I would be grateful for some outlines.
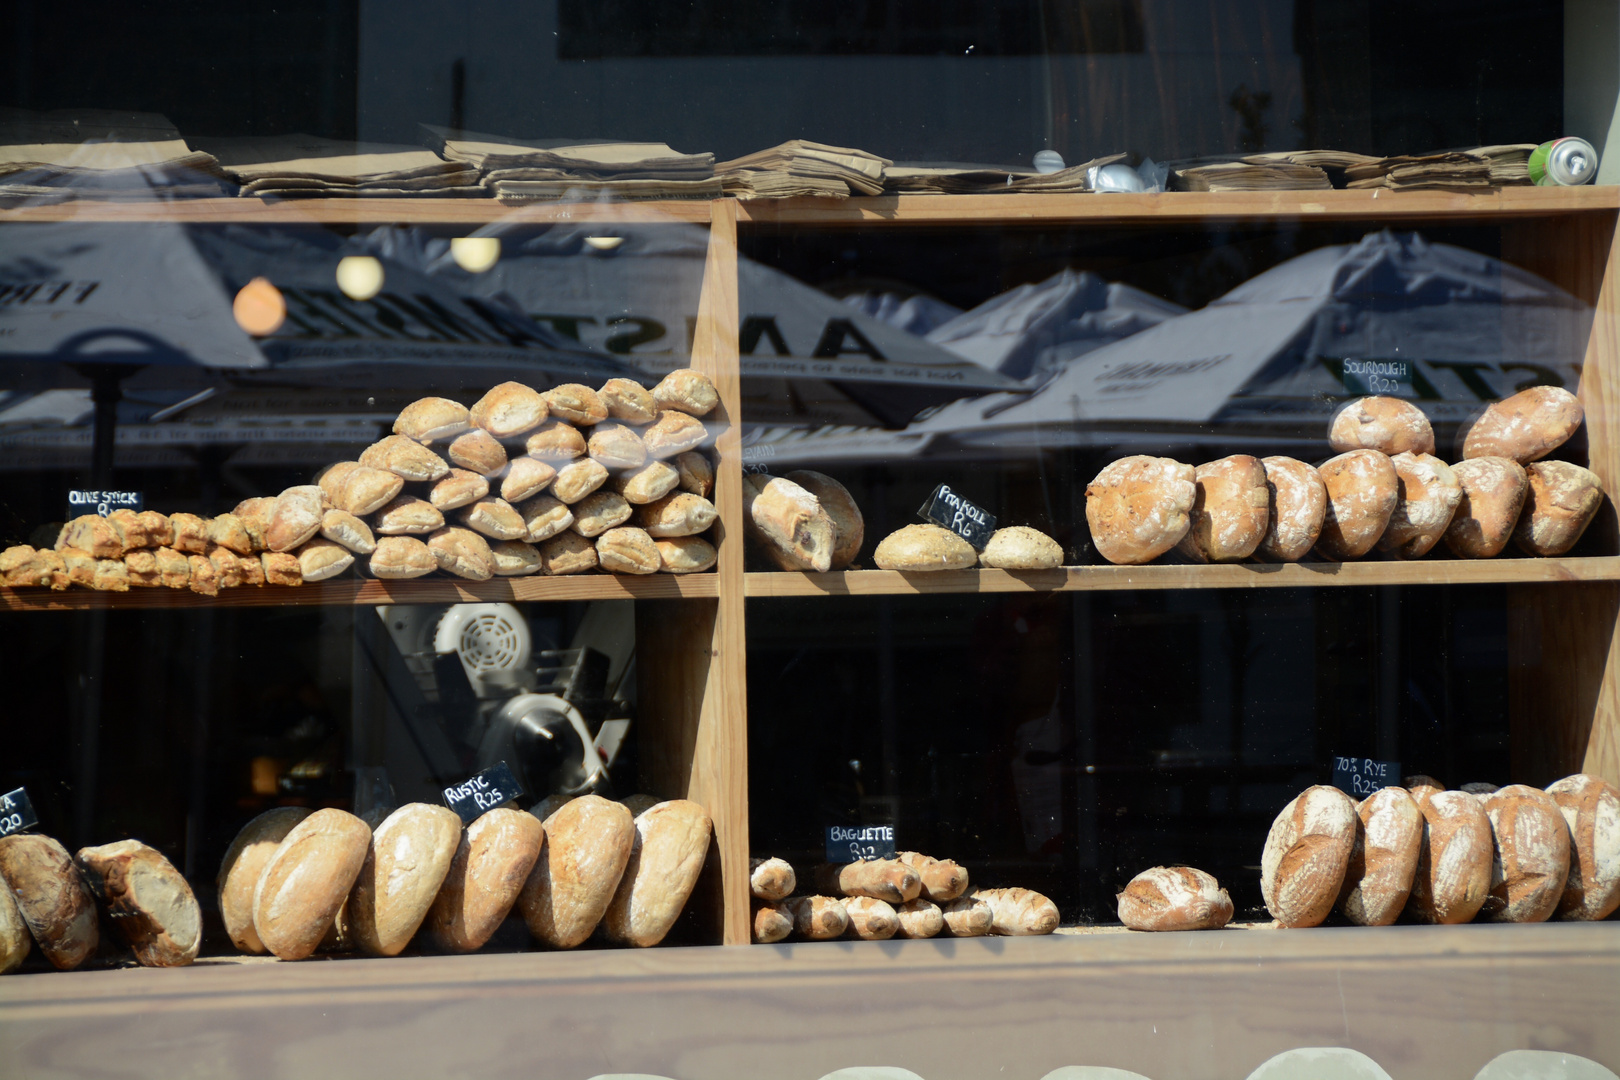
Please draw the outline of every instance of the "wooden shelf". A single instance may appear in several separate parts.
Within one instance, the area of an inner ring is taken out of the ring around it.
[[[0,209],[0,222],[162,222],[204,224],[308,224],[331,225],[427,224],[465,225],[588,222],[645,224],[675,221],[706,224],[711,218],[711,200],[539,203],[516,205],[480,198],[317,198],[268,201],[253,197],[102,202],[85,200]]]

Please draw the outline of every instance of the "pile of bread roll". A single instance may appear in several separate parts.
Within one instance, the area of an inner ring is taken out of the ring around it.
[[[1575,435],[1585,418],[1579,399],[1564,389],[1539,385],[1491,405],[1458,432],[1456,465],[1436,457],[1432,424],[1415,404],[1393,397],[1370,397],[1351,402],[1334,414],[1328,438],[1337,455],[1316,466],[1292,458],[1234,455],[1194,467],[1166,458],[1133,455],[1107,465],[1086,488],[1086,511],[1095,547],[1109,563],[1144,564],[1172,550],[1199,564],[1255,558],[1290,563],[1311,554],[1329,561],[1355,560],[1376,550],[1395,560],[1423,558],[1441,542],[1459,559],[1497,556],[1510,540],[1528,556],[1557,556],[1570,551],[1596,515],[1604,496],[1598,476],[1568,461],[1542,460]]]
[[[1357,803],[1336,787],[1312,786],[1289,803],[1273,822],[1262,856],[1262,891],[1267,909],[1281,928],[1320,925],[1335,908],[1352,924],[1389,925],[1402,915],[1421,923],[1456,924],[1479,919],[1500,922],[1540,922],[1553,918],[1586,921],[1603,920],[1620,906],[1620,791],[1597,776],[1577,774],[1540,789],[1525,785],[1470,784],[1451,792],[1428,776],[1406,777],[1403,787],[1383,788]]]
[[[62,529],[53,551],[17,546],[0,553],[0,585],[126,591],[133,586],[185,588],[207,595],[241,585],[294,585],[333,578],[360,561],[377,578],[401,579],[441,572],[472,580],[533,574],[700,572],[714,567],[717,551],[705,535],[715,521],[713,462],[698,449],[710,436],[702,420],[720,400],[711,380],[695,370],[672,371],[650,391],[630,379],[612,378],[598,390],[570,383],[541,392],[512,381],[493,388],[470,408],[447,398],[422,398],[401,411],[390,434],[358,457],[326,468],[315,484],[292,487],[273,497],[251,498],[213,519],[124,510],[76,518]]]
[[[882,570],[925,571],[967,569],[975,566],[1014,570],[1054,569],[1063,565],[1063,551],[1057,542],[1034,528],[1026,526],[1005,527],[994,531],[982,552],[977,551],[957,533],[935,524],[915,524],[902,527],[879,543],[874,554],[874,561]]]
[[[894,858],[816,867],[813,876],[819,895],[795,895],[798,879],[791,865],[779,858],[753,859],[749,884],[754,899],[752,936],[756,943],[771,944],[793,937],[799,940],[926,938],[937,936],[973,937],[990,934],[1014,936],[1052,934],[1060,918],[1056,906],[1042,894],[1023,888],[969,889],[969,873],[959,864],[913,852],[901,852]]]

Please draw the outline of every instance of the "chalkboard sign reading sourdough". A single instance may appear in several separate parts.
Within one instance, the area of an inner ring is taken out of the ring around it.
[[[983,551],[995,530],[996,518],[980,507],[956,493],[948,485],[940,484],[918,513],[924,519],[950,530],[963,538],[977,551]]]
[[[0,796],[0,837],[8,836],[25,830],[38,824],[37,815],[25,789],[19,788]]]
[[[826,826],[826,858],[828,862],[836,864],[895,857],[896,851],[893,825],[873,825],[869,826]]]
[[[66,515],[68,520],[88,514],[94,514],[104,517],[119,509],[127,509],[138,512],[144,510],[144,493],[136,491],[85,490],[71,490],[67,492]]]
[[[522,796],[524,792],[506,763],[502,761],[458,785],[443,789],[444,803],[460,816],[465,824],[470,824],[485,812]]]
[[[1333,785],[1346,793],[1359,800],[1385,787],[1400,785],[1402,775],[1399,762],[1378,761],[1373,759],[1335,756],[1334,760]]]

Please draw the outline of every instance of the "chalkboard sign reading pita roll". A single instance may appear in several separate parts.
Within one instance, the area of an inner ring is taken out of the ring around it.
[[[127,509],[139,512],[144,510],[144,493],[136,491],[71,490],[67,493],[66,512],[68,520],[87,514],[94,514],[105,517],[116,510]]]
[[[884,858],[893,858],[896,853],[893,825],[873,825],[869,826],[826,826],[826,858],[828,862],[836,864]]]
[[[1380,761],[1364,758],[1334,757],[1333,785],[1358,800],[1386,787],[1400,785],[1402,775],[1399,762]]]
[[[963,538],[976,550],[983,551],[995,530],[996,518],[980,507],[956,493],[947,485],[941,484],[934,491],[927,502],[918,512],[922,518],[950,530]]]
[[[0,796],[0,837],[8,836],[28,829],[38,824],[37,815],[25,789],[19,788]]]
[[[487,811],[522,796],[524,791],[506,763],[502,761],[458,785],[443,789],[444,803],[462,818],[464,824],[470,824]]]

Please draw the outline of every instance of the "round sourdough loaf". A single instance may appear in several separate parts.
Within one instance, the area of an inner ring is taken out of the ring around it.
[[[428,914],[427,924],[436,945],[447,952],[472,952],[483,946],[500,926],[512,908],[540,855],[543,838],[543,824],[529,812],[497,807],[484,813],[463,831],[449,869]]]
[[[1339,455],[1317,467],[1325,487],[1328,501],[1322,530],[1315,550],[1325,558],[1335,561],[1359,558],[1372,549],[1386,528],[1399,497],[1399,478],[1391,459],[1380,451],[1356,450]]]
[[[1381,926],[1393,924],[1407,904],[1419,858],[1423,839],[1423,815],[1411,794],[1401,787],[1385,787],[1363,799],[1358,806],[1356,835],[1338,900],[1339,911],[1351,922],[1360,925]]]
[[[313,813],[304,807],[276,807],[250,820],[237,834],[223,858],[216,881],[220,914],[228,935],[237,948],[251,954],[262,954],[267,951],[253,926],[253,900],[255,888],[265,866],[292,828]]]
[[[793,898],[785,902],[793,916],[795,933],[804,940],[819,941],[831,940],[842,936],[849,925],[849,917],[842,899],[818,895]]]
[[[1406,910],[1416,921],[1446,925],[1471,922],[1489,895],[1493,849],[1490,824],[1480,798],[1462,791],[1437,791],[1418,801],[1425,820],[1423,841]]]
[[[1525,468],[1510,458],[1491,456],[1461,461],[1451,468],[1462,490],[1456,511],[1444,537],[1448,550],[1460,558],[1489,558],[1500,553],[1511,537],[1527,496],[1529,481]]]
[[[335,922],[363,865],[371,841],[371,830],[360,818],[336,808],[322,808],[294,826],[266,863],[254,890],[254,927],[265,948],[282,960],[302,959],[312,954]]]
[[[1376,450],[1390,456],[1406,452],[1429,455],[1434,453],[1435,441],[1431,422],[1418,407],[1402,399],[1385,396],[1372,396],[1349,402],[1335,414],[1330,423],[1328,436],[1331,447],[1339,453],[1360,449]]]
[[[1086,489],[1086,515],[1093,543],[1100,555],[1111,563],[1133,565],[1147,563],[1175,546],[1187,532],[1196,495],[1194,467],[1170,459],[1138,455],[1117,460],[1100,471]]]
[[[1484,807],[1492,829],[1494,852],[1489,894],[1481,908],[1481,915],[1496,922],[1544,922],[1554,914],[1567,883],[1570,864],[1570,832],[1555,800],[1544,791],[1525,785],[1510,785],[1483,796]]]
[[[1255,552],[1267,561],[1286,562],[1298,561],[1316,544],[1324,522],[1327,498],[1325,487],[1315,468],[1307,463],[1286,456],[1274,456],[1261,459],[1267,476],[1268,498],[1268,531]]]
[[[1525,466],[1529,481],[1526,500],[1513,534],[1514,544],[1527,554],[1538,556],[1555,556],[1564,554],[1575,545],[1595,517],[1603,502],[1601,482],[1595,473],[1574,464],[1562,461],[1537,461]]]
[[[927,939],[939,935],[944,927],[943,915],[940,908],[932,902],[918,897],[894,908],[898,923],[895,936],[902,938]]]
[[[1557,908],[1557,917],[1562,920],[1597,921],[1606,918],[1620,906],[1620,791],[1598,776],[1577,774],[1556,782],[1546,789],[1559,807],[1570,834],[1570,852],[1568,878]]]
[[[993,913],[989,903],[971,896],[963,896],[943,903],[942,908],[946,934],[955,937],[972,937],[988,935],[992,930]]]
[[[656,418],[658,404],[651,392],[635,381],[624,378],[614,378],[606,381],[597,391],[598,397],[607,409],[610,418],[629,424],[651,424]]]
[[[491,388],[470,410],[469,419],[471,423],[498,439],[508,439],[520,436],[536,427],[548,417],[548,409],[542,394],[524,384],[508,381]]]
[[[1049,898],[1033,890],[1014,887],[975,890],[971,895],[989,905],[992,914],[991,933],[1002,936],[1038,936],[1052,933],[1058,927],[1059,915],[1057,907]]]
[[[203,924],[201,909],[187,881],[159,851],[134,839],[111,844],[80,849],[76,857],[105,913],[143,966],[172,967],[189,965],[196,959],[202,942]]]
[[[32,937],[9,888],[0,880],[0,975],[7,974],[21,966],[32,948]]]
[[[467,430],[471,424],[469,411],[464,405],[441,397],[426,397],[413,402],[398,414],[392,429],[394,433],[425,444],[437,440],[451,439]]]
[[[812,470],[796,470],[786,474],[784,478],[798,485],[815,497],[833,524],[835,533],[830,570],[844,570],[854,561],[864,541],[864,518],[850,493],[841,483],[829,476]]]
[[[1398,497],[1387,527],[1376,544],[1379,550],[1400,559],[1415,559],[1427,554],[1442,538],[1453,518],[1462,494],[1460,483],[1450,467],[1433,455],[1406,452],[1394,456],[1391,460],[1398,476]]]
[[[608,417],[607,408],[593,389],[581,384],[561,384],[542,393],[550,415],[580,426],[592,426],[604,420]]]
[[[1128,929],[1144,931],[1165,931],[1219,929],[1229,922],[1233,913],[1233,905],[1229,895],[1212,875],[1191,867],[1153,867],[1137,875],[1117,897],[1118,918]]]
[[[632,815],[624,805],[593,795],[586,795],[563,803],[545,818],[541,852],[519,895],[518,908],[535,940],[556,948],[572,948],[587,940],[600,922],[619,885],[629,860],[635,833]]]
[[[848,925],[844,937],[865,940],[888,940],[896,935],[900,926],[899,917],[894,907],[886,901],[871,897],[861,896],[847,898],[843,904],[848,917]]]
[[[1458,439],[1459,455],[1465,459],[1492,456],[1508,457],[1522,465],[1541,459],[1568,440],[1580,427],[1584,418],[1583,406],[1575,395],[1559,387],[1537,385],[1491,405],[1472,421],[1461,426]]]
[[[1354,843],[1357,821],[1356,804],[1338,788],[1318,785],[1308,788],[1283,808],[1272,824],[1262,854],[1261,887],[1267,909],[1281,927],[1318,926],[1331,911],[1339,895]]]
[[[933,524],[915,524],[902,527],[883,539],[874,550],[873,560],[880,569],[899,571],[931,571],[973,568],[979,555],[967,541],[954,532]]]
[[[459,816],[448,808],[424,803],[409,803],[392,812],[374,828],[369,850],[349,897],[346,912],[350,932],[359,950],[374,956],[394,956],[403,951],[422,924],[448,872],[463,830]]]
[[[668,932],[686,904],[708,852],[712,828],[710,816],[700,804],[685,800],[673,800],[657,804],[635,817],[635,835],[629,860],[601,924],[609,941],[643,947],[657,945]]]
[[[793,931],[793,919],[785,904],[777,903],[755,904],[752,922],[752,941],[757,944],[772,944],[783,940]]]
[[[794,892],[797,882],[795,873],[791,865],[783,859],[773,857],[764,859],[752,859],[750,867],[750,892],[757,899],[772,902],[783,900]]]
[[[1217,562],[1240,561],[1249,557],[1265,537],[1268,531],[1270,494],[1265,468],[1260,459],[1247,455],[1234,455],[1200,465],[1195,469],[1195,500],[1189,516],[1191,525],[1176,549],[1196,562]]]
[[[979,564],[985,567],[1014,570],[1034,570],[1059,568],[1063,561],[1063,552],[1057,542],[1038,530],[1025,526],[1010,526],[995,531],[979,556]]]
[[[95,903],[78,868],[62,845],[46,835],[16,833],[0,839],[0,872],[31,935],[53,966],[62,971],[76,968],[95,952],[100,937]]]

